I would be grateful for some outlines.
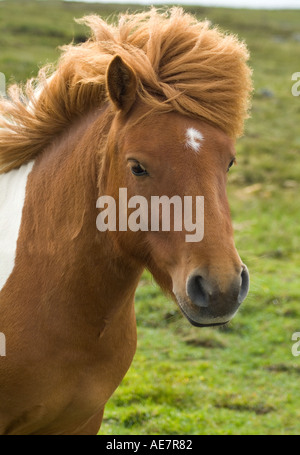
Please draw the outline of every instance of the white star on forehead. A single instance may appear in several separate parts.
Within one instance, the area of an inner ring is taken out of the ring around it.
[[[201,132],[197,130],[194,128],[188,128],[186,132],[186,146],[190,148],[196,152],[197,153],[199,152],[201,145],[202,142],[204,138]]]

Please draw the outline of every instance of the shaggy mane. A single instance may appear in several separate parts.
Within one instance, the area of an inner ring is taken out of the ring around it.
[[[69,127],[72,122],[92,109],[102,106],[108,99],[105,83],[106,70],[113,56],[118,54],[135,70],[138,80],[137,97],[148,105],[150,110],[165,112],[175,111],[193,117],[204,119],[220,128],[232,138],[236,138],[242,134],[244,122],[248,115],[250,93],[252,89],[251,72],[247,64],[249,56],[245,45],[234,36],[222,33],[216,28],[211,28],[208,21],[199,22],[180,8],[173,8],[163,14],[153,7],[150,11],[134,15],[122,14],[116,26],[110,25],[96,15],[86,17],[78,21],[91,27],[92,37],[83,44],[63,46],[61,56],[56,69],[43,68],[36,79],[28,81],[24,89],[15,85],[8,90],[9,99],[0,99],[0,172],[6,172],[23,164],[36,156],[58,135]]]

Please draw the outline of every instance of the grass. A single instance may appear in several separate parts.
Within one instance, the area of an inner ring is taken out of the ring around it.
[[[300,99],[291,95],[292,74],[300,70],[300,54],[299,33],[300,11],[252,11],[190,7],[199,18],[208,18],[223,29],[236,33],[247,42],[251,55],[255,87],[251,120],[247,122],[245,135],[238,143],[238,164],[229,175],[228,190],[235,230],[236,245],[251,274],[251,292],[244,305],[229,326],[218,329],[196,329],[183,319],[173,303],[168,301],[154,283],[149,274],[145,273],[137,292],[136,307],[138,330],[138,349],[132,367],[108,404],[100,434],[298,434],[300,430],[300,358],[291,356],[292,334],[300,329],[300,203],[299,199],[300,153]],[[72,41],[80,42],[87,32],[72,19],[94,11],[105,17],[129,7],[118,5],[102,5],[45,1],[1,1],[0,6],[0,69],[9,80],[21,81],[36,74],[37,67],[56,60],[59,54],[58,46]],[[131,5],[129,9],[139,9]]]

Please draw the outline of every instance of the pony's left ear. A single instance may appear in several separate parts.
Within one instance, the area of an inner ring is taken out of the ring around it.
[[[129,111],[133,104],[136,98],[137,82],[137,78],[135,73],[133,69],[117,54],[111,61],[107,70],[106,78],[106,82],[109,96],[111,100],[118,109],[125,113]]]

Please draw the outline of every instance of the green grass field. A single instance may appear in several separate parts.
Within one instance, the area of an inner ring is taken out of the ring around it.
[[[174,304],[165,298],[146,272],[135,296],[138,328],[138,350],[130,371],[108,404],[100,434],[300,434],[300,358],[292,355],[292,334],[300,330],[300,105],[300,97],[292,97],[292,74],[300,71],[300,11],[252,11],[193,7],[189,9],[200,18],[207,18],[225,30],[236,33],[247,42],[250,50],[255,86],[251,119],[247,121],[245,136],[237,142],[238,164],[229,175],[228,189],[237,247],[251,274],[251,292],[238,314],[228,326],[220,329],[195,329],[183,318]],[[4,73],[9,81],[23,81],[37,73],[38,66],[55,61],[60,53],[57,47],[73,40],[78,43],[84,39],[86,30],[72,20],[92,12],[107,16],[128,8],[120,5],[101,5],[52,1],[10,1],[0,1],[0,71]],[[138,10],[137,6],[130,5],[130,10]]]

